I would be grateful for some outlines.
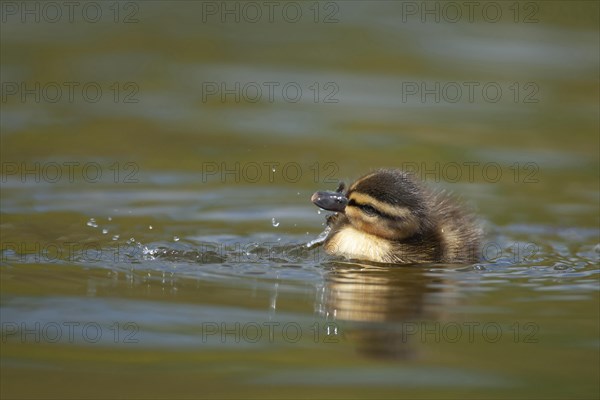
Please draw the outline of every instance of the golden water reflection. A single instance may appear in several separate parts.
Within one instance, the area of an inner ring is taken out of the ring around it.
[[[440,301],[445,305],[456,303],[456,298],[439,274],[432,273],[432,268],[420,266],[393,266],[387,267],[345,263],[334,263],[334,267],[326,277],[326,283],[317,302],[318,311],[329,320],[341,323],[346,321],[344,332],[346,338],[356,342],[359,352],[373,358],[400,359],[415,357],[414,340],[417,321],[428,320],[437,320],[443,317],[439,312],[445,308],[440,306]]]

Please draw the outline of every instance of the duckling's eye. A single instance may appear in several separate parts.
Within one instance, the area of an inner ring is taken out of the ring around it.
[[[368,205],[361,205],[360,207],[363,212],[370,216],[374,216],[377,215],[377,211],[373,206],[366,204]]]

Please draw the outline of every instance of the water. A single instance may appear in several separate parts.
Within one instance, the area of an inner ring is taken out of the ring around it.
[[[2,160],[0,301],[2,398],[213,397],[242,398],[294,397],[416,398],[599,398],[599,227],[598,4],[588,2],[498,2],[504,17],[493,23],[476,13],[476,21],[434,21],[409,12],[410,3],[299,3],[304,16],[295,24],[274,13],[275,21],[246,22],[241,7],[239,24],[211,14],[212,3],[118,2],[118,19],[107,2],[97,24],[76,13],[74,22],[34,22],[9,13],[2,25]],[[305,247],[323,231],[326,216],[308,200],[316,190],[332,190],[374,168],[388,166],[408,168],[436,187],[452,190],[478,210],[487,231],[481,262],[473,265],[379,266],[329,258],[320,247]],[[69,99],[66,81],[90,88]],[[52,102],[55,82],[62,88],[62,98]],[[91,102],[92,88],[100,86],[103,96]],[[21,81],[34,93],[21,94]],[[138,22],[122,23],[128,15]]]

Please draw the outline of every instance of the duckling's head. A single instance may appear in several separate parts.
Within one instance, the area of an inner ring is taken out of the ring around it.
[[[430,219],[428,210],[427,195],[422,187],[415,182],[409,174],[400,170],[388,169],[382,169],[363,176],[351,185],[345,193],[343,182],[336,192],[317,192],[311,197],[311,201],[317,206],[326,210],[342,213],[346,216],[348,222],[357,230],[389,240],[402,240],[425,231],[434,224]]]

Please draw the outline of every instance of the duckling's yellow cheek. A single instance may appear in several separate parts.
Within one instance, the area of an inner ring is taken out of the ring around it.
[[[351,222],[358,229],[367,233],[379,236],[383,236],[379,234],[380,229],[378,225],[378,221],[374,220],[368,220],[368,218],[359,218]]]
[[[391,225],[388,221],[380,220],[375,223],[370,225],[370,229],[369,233],[383,238],[390,239],[396,239],[398,235],[398,232],[395,226]]]
[[[345,211],[346,216],[352,221],[355,220],[359,219],[361,215],[361,213],[356,207],[352,206],[346,206]]]
[[[345,212],[346,215],[352,224],[352,225],[361,230],[367,231],[370,230],[370,226],[377,222],[375,218],[367,216],[361,211],[355,207],[352,206],[348,207],[347,205]]]

